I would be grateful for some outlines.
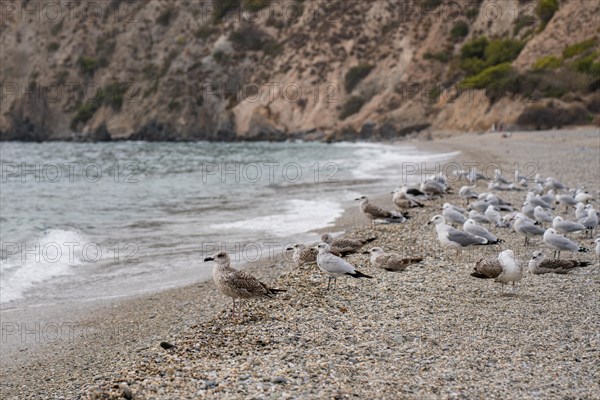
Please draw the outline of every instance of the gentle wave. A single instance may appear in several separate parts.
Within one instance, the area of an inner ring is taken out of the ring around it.
[[[260,233],[264,233],[276,236],[289,236],[300,233],[329,226],[344,212],[341,203],[332,201],[302,200],[295,199],[286,201],[282,212],[269,215],[245,219],[232,222],[219,223],[211,225],[210,228],[216,230],[230,230]]]
[[[0,286],[0,303],[5,303],[23,297],[24,293],[35,284],[60,276],[72,274],[72,268],[82,264],[84,259],[82,255],[82,244],[86,243],[86,237],[75,230],[49,229],[36,240],[26,243],[3,243],[5,253],[2,257]],[[20,247],[15,250],[14,246]]]

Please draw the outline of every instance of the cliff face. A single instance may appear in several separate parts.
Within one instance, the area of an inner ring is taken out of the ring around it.
[[[565,117],[557,124],[590,123],[598,112],[594,70],[597,61],[599,2],[587,0],[471,1],[460,4],[440,0],[400,1],[217,0],[213,1],[126,0],[68,2],[22,0],[3,3],[0,29],[2,100],[0,139],[41,140],[63,139],[82,140],[139,139],[156,140],[222,140],[343,139],[374,137],[393,138],[415,131],[483,130],[498,122],[540,127],[535,108],[557,108]],[[481,81],[504,60],[501,78],[522,88],[532,78],[537,86],[525,96],[513,88],[495,96]],[[471,69],[472,62],[464,48],[482,37],[490,40],[489,46],[475,55],[477,68]],[[578,81],[561,92],[546,87],[554,74]],[[494,52],[493,38],[511,39],[499,52]],[[562,53],[572,45],[584,47],[573,59]],[[558,8],[547,15],[540,11],[541,3],[555,3]],[[514,44],[519,49],[506,58],[503,52]],[[550,56],[550,67],[539,64]],[[469,74],[480,81],[466,83]]]

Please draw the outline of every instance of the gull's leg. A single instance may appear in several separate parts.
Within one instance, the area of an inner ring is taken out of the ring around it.
[[[328,278],[328,283],[327,290],[330,290],[331,281],[332,277],[330,275]]]
[[[232,311],[230,317],[231,318],[233,318],[235,315],[235,298],[232,298],[233,302]]]

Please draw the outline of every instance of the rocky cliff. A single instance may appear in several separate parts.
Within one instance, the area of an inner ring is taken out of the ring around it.
[[[52,1],[2,1],[0,26],[2,105],[0,120],[1,140],[108,140],[131,139],[158,140],[248,140],[394,138],[418,131],[445,132],[488,129],[492,124],[537,128],[598,122],[600,67],[598,46],[600,3],[594,0],[468,0],[460,3],[443,0],[344,1],[254,0],[174,1],[170,0]]]

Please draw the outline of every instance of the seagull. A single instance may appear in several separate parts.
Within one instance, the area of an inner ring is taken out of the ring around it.
[[[398,223],[405,222],[409,218],[407,214],[405,214],[393,211],[386,211],[377,206],[370,204],[366,196],[362,196],[354,200],[360,201],[359,207],[361,212],[367,219],[371,220],[371,227],[374,228],[374,220],[383,220],[389,222],[387,223],[393,222]]]
[[[424,201],[422,200],[428,200],[429,198],[427,194],[414,187],[410,187],[406,185],[402,185],[404,186],[400,187],[400,191],[408,198]]]
[[[494,279],[498,277],[502,272],[502,267],[498,259],[499,258],[487,259],[483,258],[477,261],[471,276],[482,279]]]
[[[287,290],[270,288],[248,273],[235,269],[230,266],[230,256],[224,251],[220,251],[210,256],[205,258],[204,262],[214,261],[215,265],[212,272],[214,282],[218,289],[225,295],[232,298],[233,302],[232,315],[235,315],[235,300],[239,298],[238,314],[241,313],[242,301],[244,299],[264,297],[270,298],[277,293],[286,291]]]
[[[534,193],[530,192],[529,192],[526,197],[526,201],[532,206],[534,207],[539,206],[545,209],[550,209],[552,208],[550,204],[543,200],[539,195],[535,195]]]
[[[489,219],[491,224],[492,223],[498,227],[505,226],[501,220],[501,216],[497,211],[493,205],[489,205],[486,210],[485,212],[485,216]]]
[[[534,218],[543,225],[545,223],[549,223],[553,221],[552,215],[548,212],[544,210],[541,206],[536,206],[534,210]]]
[[[408,266],[419,262],[424,259],[421,257],[403,258],[400,254],[392,252],[385,252],[381,247],[375,247],[364,253],[365,254],[371,254],[370,261],[372,266],[378,268],[393,272],[400,272],[405,270]]]
[[[484,215],[480,213],[479,214],[476,210],[473,210],[469,211],[468,217],[476,222],[484,224],[490,224],[490,222],[488,218]]]
[[[295,244],[294,246],[288,247],[285,249],[289,251],[293,250],[294,252],[292,258],[295,263],[299,267],[305,264],[312,263],[316,262],[317,253],[316,249],[308,247],[302,244]]]
[[[588,193],[583,187],[582,189],[578,189],[574,198],[578,202],[584,203],[588,203],[589,201],[593,200],[593,196]]]
[[[332,278],[334,281],[334,287],[338,277],[345,276],[350,276],[354,278],[373,278],[355,269],[355,267],[343,259],[331,253],[330,246],[326,243],[319,243],[316,247],[318,251],[317,260],[317,264],[320,269],[329,276],[327,289],[329,290]]]
[[[551,177],[547,177],[545,183],[545,187],[546,189],[565,190],[566,186],[555,179],[556,178]]]
[[[496,244],[503,241],[499,239],[485,228],[476,224],[474,220],[468,218],[463,225],[463,230],[466,232],[476,236],[482,237],[488,240],[489,244]]]
[[[534,207],[527,201],[523,203],[523,205],[521,211],[524,215],[531,219],[534,219],[535,217],[535,207]]]
[[[392,200],[396,206],[400,209],[412,208],[419,207],[424,207],[424,204],[420,201],[407,194],[400,187],[392,192]]]
[[[462,186],[459,191],[459,196],[464,199],[466,200],[466,204],[468,205],[469,199],[474,198],[478,198],[478,194],[472,190],[476,188],[476,184],[471,186]]]
[[[596,238],[594,242],[593,242],[590,244],[596,243],[595,252],[597,256],[600,256],[600,238]]]
[[[596,213],[596,209],[592,208],[588,209],[588,216],[578,221],[586,228],[586,237],[588,231],[590,232],[590,236],[593,236],[593,231],[598,225],[598,217]]]
[[[442,185],[435,181],[428,180],[426,181],[421,183],[420,188],[421,192],[423,192],[430,196],[441,196],[445,193],[445,189]]]
[[[576,218],[578,221],[587,217],[588,215],[588,210],[585,205],[581,202],[579,202],[576,206],[575,214]]]
[[[430,220],[428,224],[435,224],[435,226],[439,242],[445,247],[455,248],[458,254],[463,246],[464,247],[474,245],[485,245],[489,244],[487,239],[456,229],[446,224],[444,217],[440,215],[436,215]]]
[[[574,197],[571,193],[566,193],[568,194],[564,194],[556,195],[556,202],[564,205],[567,211],[569,206],[576,206],[577,202]]]
[[[546,230],[543,236],[543,242],[548,246],[555,249],[555,258],[560,258],[560,251],[583,252],[589,252],[589,250],[580,246],[575,242],[563,236],[558,234],[554,228],[550,228]]]
[[[498,258],[502,267],[502,273],[494,281],[502,284],[502,290],[505,284],[512,282],[513,289],[514,291],[514,284],[522,279],[522,270],[520,262],[516,259],[513,250],[504,250],[499,254]]]
[[[495,169],[494,174],[494,181],[497,182],[504,184],[509,184],[510,182],[503,177],[500,169]]]
[[[332,253],[338,253],[342,256],[350,254],[355,253],[365,244],[375,240],[377,237],[372,237],[365,240],[358,239],[344,238],[335,239],[328,233],[321,234],[321,241],[330,245],[330,249]]]
[[[443,204],[443,210],[442,214],[444,218],[452,224],[464,224],[467,220],[462,213],[463,212],[458,211],[455,207],[448,203]]]
[[[544,236],[545,230],[535,225],[524,215],[520,213],[516,215],[515,220],[513,227],[516,233],[525,236],[525,241],[524,245],[527,246],[530,237],[539,236]]]
[[[569,233],[582,231],[586,229],[586,226],[578,222],[568,221],[557,215],[552,222],[552,227],[557,231],[564,234]]]
[[[573,260],[559,260],[555,259],[551,260],[546,259],[541,251],[534,251],[528,265],[530,272],[537,275],[550,273],[563,274],[568,273],[572,268],[585,267],[589,265],[589,262]]]
[[[514,291],[514,284],[522,279],[522,269],[519,261],[516,259],[512,250],[504,250],[498,255],[497,259],[480,259],[476,264],[474,271],[471,275],[477,278],[486,279],[494,278],[496,282],[502,283],[502,292],[504,289],[504,285],[512,282]]]

